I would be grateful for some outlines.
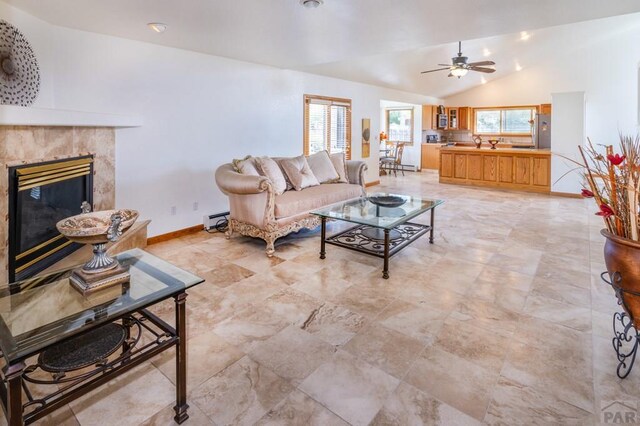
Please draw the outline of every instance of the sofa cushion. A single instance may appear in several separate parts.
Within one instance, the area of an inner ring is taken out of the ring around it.
[[[275,197],[275,215],[276,219],[288,217],[304,213],[338,202],[360,197],[363,192],[362,187],[358,185],[341,183],[339,184],[324,184],[317,186],[306,188],[301,191],[289,191]]]
[[[340,177],[336,170],[336,169],[331,160],[329,154],[326,150],[323,150],[307,157],[307,161],[314,175],[320,183],[336,182]]]
[[[273,189],[276,195],[282,194],[287,188],[287,184],[283,173],[280,167],[276,161],[268,157],[259,157],[255,159],[260,170],[262,175],[266,176],[272,182]]]
[[[304,156],[300,156],[292,158],[280,160],[280,165],[296,191],[300,191],[305,188],[318,185],[320,184],[314,175]]]
[[[234,159],[232,162],[233,168],[238,172],[246,175],[259,176],[260,174],[257,168],[255,158],[249,155],[243,159]]]
[[[346,157],[345,153],[333,153],[335,154],[330,154],[330,158],[336,170],[339,175],[338,183],[348,183],[349,181],[348,177]]]

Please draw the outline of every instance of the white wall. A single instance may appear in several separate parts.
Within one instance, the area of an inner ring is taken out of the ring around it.
[[[143,127],[117,130],[116,171],[117,206],[138,209],[144,217],[152,219],[150,234],[155,235],[201,223],[203,215],[227,210],[227,198],[217,189],[213,177],[214,169],[221,164],[246,155],[298,155],[302,153],[303,94],[314,94],[352,99],[352,158],[361,158],[361,118],[371,118],[372,148],[378,143],[380,99],[385,99],[415,104],[438,103],[437,99],[346,81],[248,63],[145,43],[57,27],[32,19],[20,28],[31,37],[42,33],[50,43],[49,57],[54,65],[41,69],[46,81],[53,80],[55,108],[88,111],[137,114],[143,118]],[[378,152],[372,149],[367,180],[378,180]],[[177,215],[171,216],[171,206],[177,206]],[[199,211],[193,211],[193,202],[199,202]]]
[[[585,137],[585,92],[552,93],[553,107],[551,121],[551,135],[553,154],[551,161],[551,191],[561,193],[580,193],[583,186],[582,170],[576,170],[576,162],[582,163],[583,161],[576,147],[583,144]]]
[[[537,37],[548,38],[548,42],[540,43],[544,48],[535,61],[525,65],[523,70],[445,99],[446,105],[475,106],[517,105],[551,103],[551,93],[584,91],[586,95],[585,135],[597,143],[617,144],[618,131],[634,134],[638,129],[638,66],[640,62],[640,22],[637,15],[628,15],[534,32],[532,41]],[[512,64],[499,64],[495,67],[511,67]],[[521,45],[523,51],[527,50],[527,45]],[[521,53],[514,51],[514,57]]]

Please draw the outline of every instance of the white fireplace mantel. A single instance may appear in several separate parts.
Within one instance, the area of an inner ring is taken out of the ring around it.
[[[0,105],[0,125],[21,126],[60,126],[83,127],[113,127],[117,128],[138,127],[142,126],[142,121],[141,117],[128,115],[97,113],[54,109],[36,108],[7,105]]]

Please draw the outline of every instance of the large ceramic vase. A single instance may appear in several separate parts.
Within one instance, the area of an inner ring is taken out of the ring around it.
[[[606,239],[604,250],[604,255],[607,271],[611,274],[619,272],[621,279],[618,285],[622,290],[616,294],[620,300],[623,307],[633,322],[637,330],[640,330],[640,296],[628,292],[634,292],[640,295],[640,242],[617,236],[603,229],[601,233]]]

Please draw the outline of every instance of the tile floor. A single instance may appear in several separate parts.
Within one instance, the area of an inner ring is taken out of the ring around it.
[[[381,280],[381,261],[329,245],[326,261],[318,259],[318,233],[293,236],[279,242],[275,258],[266,258],[263,243],[240,236],[228,241],[219,234],[200,233],[151,247],[147,250],[205,277],[207,282],[191,290],[188,303],[190,421],[191,425],[272,424],[284,425],[549,424],[598,424],[602,400],[636,400],[640,386],[640,367],[624,381],[617,379],[611,343],[610,317],[617,307],[613,293],[598,279],[603,266],[601,224],[588,201],[521,193],[495,191],[438,184],[435,172],[382,178],[382,185],[369,190],[382,190],[445,199],[436,216],[436,243],[431,246],[425,236],[391,260],[391,279]],[[171,425],[175,375],[172,354],[166,354],[65,408],[46,421],[50,424],[115,425]],[[173,322],[167,306],[158,306],[156,312]]]

